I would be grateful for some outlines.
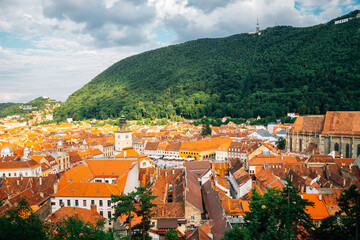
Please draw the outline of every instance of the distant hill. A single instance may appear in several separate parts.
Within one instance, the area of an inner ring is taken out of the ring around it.
[[[3,109],[8,108],[12,106],[17,104],[18,103],[13,103],[9,102],[7,103],[0,103],[0,111]]]
[[[56,113],[58,118],[73,117],[77,120],[89,118],[105,119],[119,117],[122,111],[129,119],[164,117],[177,114],[189,118],[199,118],[205,116],[220,117],[224,116],[241,117],[271,116],[276,117],[283,116],[288,112],[298,112],[303,114],[324,113],[328,110],[359,110],[360,102],[360,25],[359,10],[326,23],[306,28],[297,28],[289,26],[272,27],[262,31],[261,35],[253,34],[240,34],[218,39],[199,39],[142,53],[119,61],[100,74],[83,87],[71,95]],[[335,24],[335,20],[340,20],[350,18],[347,22]]]
[[[4,103],[6,104],[10,104],[10,106],[2,109],[0,108],[0,113],[0,117],[4,117],[13,115],[30,113],[33,111],[43,110],[48,107],[44,104],[48,104],[49,106],[50,107],[60,102],[58,102],[49,98],[39,97],[29,102],[24,104],[20,103],[17,104],[13,103]],[[27,109],[22,107],[25,106],[31,106],[32,109]],[[0,107],[3,106],[0,103]]]

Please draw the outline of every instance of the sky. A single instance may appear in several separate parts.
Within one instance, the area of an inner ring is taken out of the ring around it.
[[[255,31],[258,18],[261,30],[276,25],[287,25],[299,27],[317,25],[360,8],[360,0],[198,0],[0,0],[0,102],[26,102],[43,95],[64,102],[70,94],[79,89],[111,65],[122,59],[145,51],[200,38],[214,38]]]

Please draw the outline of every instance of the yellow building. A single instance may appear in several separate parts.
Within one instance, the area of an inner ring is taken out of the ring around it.
[[[231,142],[231,138],[225,137],[214,137],[216,138],[211,138],[193,142],[188,142],[182,143],[180,148],[179,151],[179,156],[185,158],[194,158],[198,160],[208,159],[209,157],[214,158],[215,158],[215,154],[218,148],[223,144],[228,142],[230,143]]]

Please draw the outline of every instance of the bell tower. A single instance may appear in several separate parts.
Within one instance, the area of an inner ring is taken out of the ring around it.
[[[124,148],[133,146],[132,145],[132,133],[129,129],[127,125],[125,116],[122,114],[121,116],[119,125],[116,131],[115,132],[115,152],[119,152],[123,151]]]

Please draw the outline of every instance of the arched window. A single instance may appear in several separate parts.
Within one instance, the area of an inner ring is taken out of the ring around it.
[[[358,144],[357,147],[357,156],[359,156],[360,154],[360,144]]]
[[[299,142],[299,150],[301,153],[302,149],[302,139],[300,139]]]
[[[346,153],[345,158],[350,158],[350,148],[349,144],[346,144]]]
[[[339,145],[340,144],[336,143],[334,145],[334,151],[339,151]]]

